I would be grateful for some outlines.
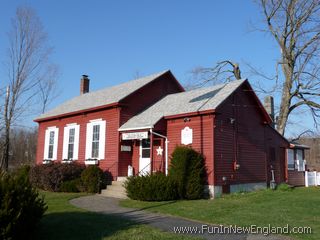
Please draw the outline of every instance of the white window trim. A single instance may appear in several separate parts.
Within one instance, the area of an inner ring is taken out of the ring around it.
[[[66,162],[72,160],[78,160],[79,148],[79,141],[80,125],[79,125],[75,123],[71,124],[67,124],[64,128],[63,147],[63,155],[62,160]],[[69,130],[73,128],[75,129],[74,146],[73,158],[72,159],[68,159],[68,154],[69,136]]]
[[[93,161],[105,159],[105,152],[106,132],[106,121],[101,119],[94,119],[96,120],[91,120],[87,123],[86,136],[86,150],[85,154],[86,164],[97,164],[97,163]],[[93,130],[93,126],[96,125],[100,125],[99,140],[99,157],[93,159],[92,156],[92,144]],[[92,161],[92,163],[90,162],[88,161]]]
[[[88,121],[91,123],[98,122],[102,122],[103,121],[102,118],[98,118],[100,119],[95,119]]]
[[[85,160],[85,165],[97,165],[99,161],[97,160]]]
[[[55,127],[57,126],[51,126],[53,127],[48,127],[45,132],[45,136],[44,151],[43,161],[44,163],[48,163],[50,161],[57,160],[57,152],[58,146],[59,132],[59,128]],[[50,131],[54,131],[54,139],[53,154],[52,158],[48,158],[49,148]]]

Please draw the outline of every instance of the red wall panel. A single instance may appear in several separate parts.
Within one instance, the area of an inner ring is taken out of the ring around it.
[[[169,142],[168,151],[169,149],[169,157],[173,151],[176,146],[181,145],[181,131],[186,127],[190,127],[193,131],[193,142],[190,146],[204,155],[208,179],[208,184],[213,185],[213,120],[213,115],[211,114],[209,115],[201,115],[189,117],[190,121],[186,122],[185,123],[184,118],[170,119],[167,120],[167,134]]]
[[[286,141],[268,125],[267,126],[259,105],[255,100],[252,90],[246,85],[242,85],[239,89],[226,99],[222,105],[216,110],[215,129],[215,165],[215,177],[216,185],[262,182],[269,182],[271,179],[271,166],[269,152],[270,147],[274,147],[275,151],[275,158],[272,163],[274,168],[277,182],[282,182],[284,179],[284,159],[285,161],[284,149],[287,145]],[[238,171],[234,169],[234,161],[241,165]],[[226,177],[227,181],[223,181],[223,177]]]
[[[86,125],[90,120],[102,118],[104,120],[106,120],[106,132],[105,159],[99,160],[99,165],[104,171],[108,171],[114,176],[118,176],[119,143],[119,135],[118,131],[119,125],[119,108],[112,108],[94,112],[68,117],[41,122],[39,124],[38,142],[37,151],[37,164],[42,164],[43,160],[45,131],[48,128],[46,127],[55,126],[59,128],[58,148],[57,161],[62,161],[63,137],[64,127],[68,124],[72,123],[76,123],[80,125],[79,146],[79,150],[78,163],[84,163],[85,159],[86,131]]]

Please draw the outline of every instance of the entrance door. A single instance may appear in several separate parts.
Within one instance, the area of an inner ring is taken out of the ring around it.
[[[142,139],[140,142],[140,154],[139,165],[139,169],[140,175],[145,175],[150,174],[151,165],[150,156],[150,139]]]

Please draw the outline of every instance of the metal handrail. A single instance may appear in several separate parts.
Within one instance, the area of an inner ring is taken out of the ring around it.
[[[149,164],[148,164],[142,169],[136,174],[139,175],[140,175],[141,172],[150,165],[151,165],[151,160]],[[150,168],[150,170],[151,170],[151,169]],[[149,172],[149,174],[150,174],[150,173]]]

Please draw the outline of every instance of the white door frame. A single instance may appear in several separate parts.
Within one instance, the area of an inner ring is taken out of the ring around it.
[[[151,160],[150,156],[147,158],[143,158],[142,155],[142,143],[144,139],[142,139],[140,140],[139,155],[139,169],[140,175],[146,175],[151,173]],[[149,148],[151,152],[151,144]]]

